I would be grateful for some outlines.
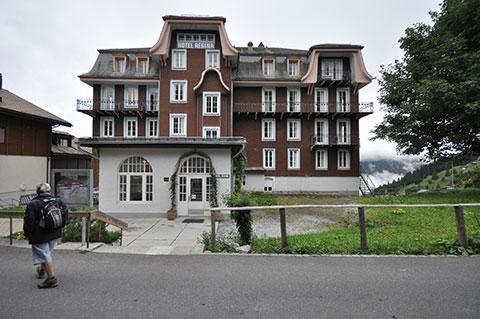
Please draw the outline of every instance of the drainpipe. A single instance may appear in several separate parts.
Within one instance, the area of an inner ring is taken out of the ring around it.
[[[159,74],[158,87],[157,98],[158,98],[157,105],[158,103],[157,109],[158,107],[157,113],[158,111],[157,120],[157,137],[160,137],[160,92],[161,74],[161,62],[160,60],[159,67]],[[161,56],[160,59],[161,61]]]

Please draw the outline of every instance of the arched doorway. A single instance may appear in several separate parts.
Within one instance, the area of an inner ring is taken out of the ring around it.
[[[193,155],[186,158],[182,161],[178,171],[177,192],[177,212],[179,216],[192,215],[204,215],[205,211],[210,208],[210,198],[212,191],[211,175],[212,169],[210,162],[208,159],[198,155]]]

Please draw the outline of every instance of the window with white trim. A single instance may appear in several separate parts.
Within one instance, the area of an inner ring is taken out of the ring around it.
[[[328,129],[328,119],[315,119],[315,133],[314,131],[315,144],[328,145],[329,140]]]
[[[347,145],[350,144],[350,120],[348,119],[338,119],[337,122],[337,144],[343,145]]]
[[[137,126],[138,119],[133,117],[125,117],[124,120],[124,137],[137,137],[138,135],[138,131],[137,133],[138,124]]]
[[[138,60],[138,72],[143,73],[148,73],[148,69],[149,63],[148,58],[139,57]]]
[[[101,137],[113,137],[114,135],[114,118],[112,117],[102,117],[101,120],[101,130],[100,128],[101,133]]]
[[[288,105],[287,111],[290,112],[300,112],[301,110],[301,96],[300,94],[301,92],[299,88],[297,89],[287,89],[287,107]]]
[[[262,112],[275,112],[275,107],[276,101],[275,103],[276,98],[275,93],[275,88],[262,88]]]
[[[287,122],[287,141],[300,141],[301,139],[301,120],[299,119],[288,119]]]
[[[287,152],[288,156],[287,162],[288,164],[288,169],[291,170],[296,170],[300,169],[300,149],[298,148],[289,148]]]
[[[263,62],[263,74],[266,76],[272,76],[274,73],[274,60],[272,59],[264,59]]]
[[[206,68],[213,67],[219,69],[220,69],[220,51],[218,50],[205,50],[205,66]]]
[[[316,170],[327,170],[328,168],[328,150],[326,149],[317,149],[315,155],[315,166]]]
[[[316,87],[315,90],[314,100],[315,106],[315,112],[328,112],[328,88],[324,88]]]
[[[119,170],[119,200],[122,202],[145,202],[153,200],[153,171],[151,165],[145,158],[138,156],[134,156],[126,159],[121,163]]]
[[[137,108],[138,106],[138,86],[125,86],[125,101],[124,101],[126,109],[127,108]]]
[[[220,92],[203,92],[203,115],[206,116],[219,116],[220,114],[221,102],[221,96]]]
[[[114,64],[115,62],[114,68],[114,72],[118,72],[121,73],[125,72],[126,62],[126,57],[124,56],[118,56],[114,57]]]
[[[103,110],[114,110],[115,108],[115,93],[114,86],[102,86],[101,94],[101,98],[100,109]]]
[[[187,115],[185,114],[170,114],[170,136],[187,136],[186,134],[187,120]]]
[[[185,80],[171,80],[170,83],[170,102],[173,103],[186,103],[187,101],[187,81]]]
[[[322,67],[321,78],[324,79],[339,80],[343,80],[343,61],[340,59],[323,59],[322,62]]]
[[[350,168],[350,150],[348,149],[339,149],[338,152],[338,169],[341,170],[349,170]]]
[[[154,86],[150,86],[152,87],[147,87],[147,111],[158,111],[159,100],[158,91],[158,87]]]
[[[288,75],[291,76],[297,76],[298,74],[299,65],[299,61],[297,60],[288,60]]]
[[[265,148],[267,149],[263,149],[263,168],[267,170],[275,170],[275,149],[269,148]]]
[[[337,112],[350,112],[350,89],[348,88],[337,88]]]
[[[220,136],[220,127],[203,127],[203,138],[212,139],[221,137]]]
[[[158,135],[158,119],[156,118],[147,118],[146,123],[146,137],[157,137]]]
[[[275,141],[276,137],[276,120],[274,119],[262,119],[262,141]]]
[[[185,49],[172,49],[172,64],[171,69],[174,70],[186,70],[187,68],[187,50]]]

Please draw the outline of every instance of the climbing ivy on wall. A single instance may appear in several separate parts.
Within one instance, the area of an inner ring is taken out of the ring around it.
[[[235,174],[234,189],[234,193],[235,195],[239,195],[241,191],[247,163],[246,151],[242,151],[234,160],[234,170]]]

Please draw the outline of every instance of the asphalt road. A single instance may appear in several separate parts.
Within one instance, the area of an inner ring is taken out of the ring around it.
[[[35,278],[29,249],[0,246],[0,318],[256,318],[476,318],[480,318],[480,257],[319,257],[211,255],[193,256],[157,256],[89,253],[83,254],[72,251],[54,251],[55,267],[60,284],[57,288],[40,290],[36,286],[40,281]]]

